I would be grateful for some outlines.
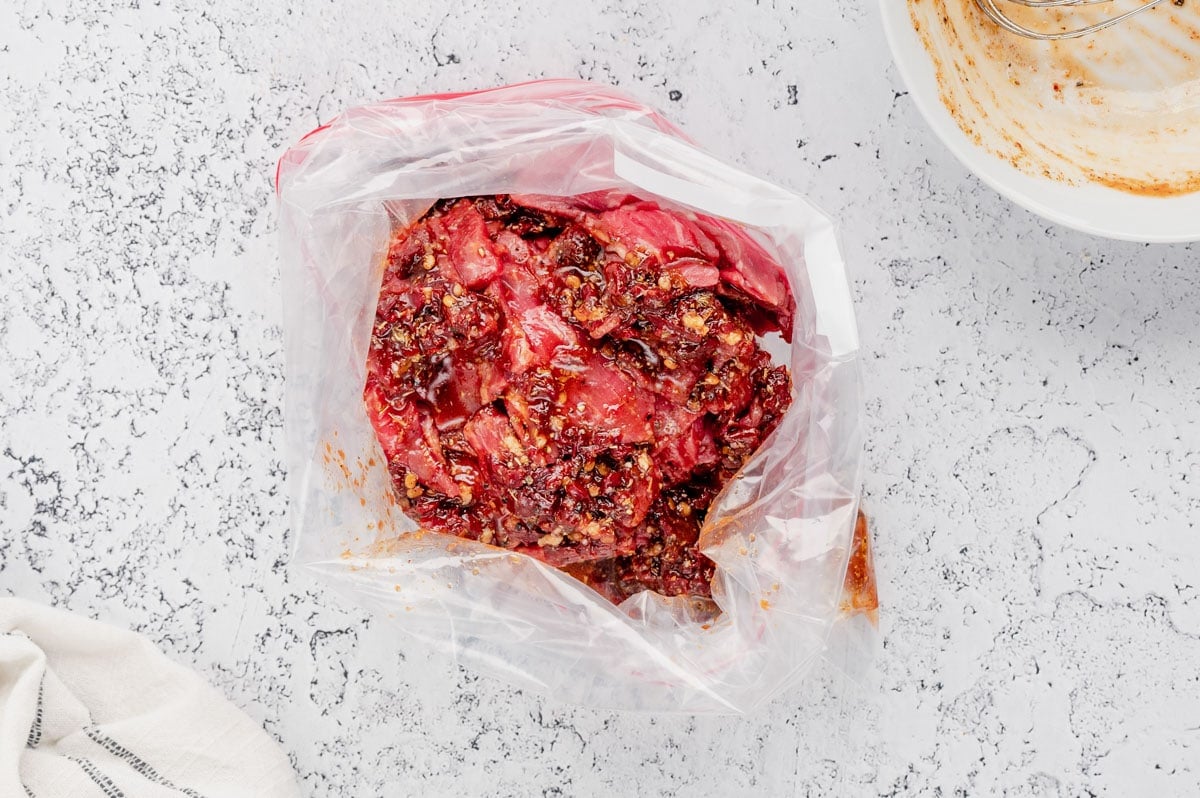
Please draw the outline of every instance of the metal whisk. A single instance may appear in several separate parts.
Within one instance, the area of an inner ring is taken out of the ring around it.
[[[1089,35],[1113,26],[1161,4],[1167,0],[1147,0],[1141,5],[1133,9],[1107,18],[1097,23],[1062,31],[1048,32],[1034,30],[1015,21],[1002,7],[1007,3],[1038,9],[1061,8],[1107,4],[1113,0],[974,0],[986,16],[1002,28],[1012,33],[1036,40],[1051,41],[1077,38]],[[1184,0],[1171,0],[1177,5],[1183,5]]]

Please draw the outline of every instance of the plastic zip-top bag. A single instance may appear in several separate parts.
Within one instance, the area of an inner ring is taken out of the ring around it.
[[[862,426],[855,321],[833,223],[802,197],[733,168],[706,154],[659,114],[606,87],[555,79],[472,93],[407,98],[352,109],[305,137],[282,157],[278,169],[286,358],[286,441],[297,563],[316,571],[333,586],[392,619],[400,630],[453,653],[464,664],[566,701],[599,707],[706,712],[745,712],[801,680],[845,629],[870,632],[860,610],[873,608],[865,535],[857,535]],[[633,196],[685,215],[739,228],[783,267],[797,303],[791,344],[774,335],[762,345],[792,372],[792,402],[777,427],[715,499],[701,527],[698,549],[715,563],[711,602],[642,590],[615,604],[573,576],[535,557],[473,540],[428,531],[407,516],[364,402],[368,355],[391,238],[448,198],[511,195],[569,198],[598,192]]]

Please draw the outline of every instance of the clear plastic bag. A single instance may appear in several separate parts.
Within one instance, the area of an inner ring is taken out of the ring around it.
[[[296,562],[320,572],[332,585],[395,619],[400,629],[452,652],[460,661],[522,686],[532,687],[567,701],[600,707],[707,712],[745,712],[793,684],[830,650],[831,633],[853,627],[855,641],[866,624],[844,623],[852,613],[843,591],[858,507],[862,424],[855,321],[834,225],[805,199],[716,161],[655,112],[610,89],[579,81],[542,81],[475,93],[401,99],[353,109],[303,139],[282,157],[278,170],[286,358],[286,463],[290,474]],[[721,612],[715,617],[691,600],[642,592],[616,607],[571,576],[531,558],[459,538],[421,532],[396,506],[392,483],[362,400],[368,346],[390,230],[419,218],[438,198],[507,193],[567,196],[614,188],[745,225],[784,265],[798,302],[794,342],[768,341],[768,348],[792,368],[796,399],[777,430],[712,506],[699,545],[718,566],[712,592]]]

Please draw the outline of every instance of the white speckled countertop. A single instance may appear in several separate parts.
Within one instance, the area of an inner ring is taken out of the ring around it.
[[[309,796],[439,795],[1195,795],[1200,777],[1200,349],[1200,248],[1109,243],[1055,227],[1009,204],[968,175],[927,132],[892,69],[872,0],[818,3],[678,4],[517,2],[420,4],[365,0],[265,4],[16,0],[0,7],[0,589],[143,631],[176,660],[198,669],[279,739]],[[290,540],[280,455],[281,339],[272,184],[274,161],[287,144],[350,103],[411,93],[471,88],[544,76],[578,76],[612,83],[660,106],[715,153],[807,194],[840,220],[860,319],[869,422],[866,505],[875,518],[884,640],[872,681],[836,700],[820,681],[747,719],[632,716],[582,710],[502,687],[421,650],[285,566]]]

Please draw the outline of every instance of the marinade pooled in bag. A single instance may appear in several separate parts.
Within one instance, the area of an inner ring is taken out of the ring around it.
[[[617,603],[645,589],[667,596],[709,596],[714,564],[696,549],[700,528],[716,494],[772,432],[791,402],[791,375],[760,347],[756,336],[777,331],[790,341],[795,303],[782,269],[745,232],[725,221],[671,210],[620,192],[603,192],[569,198],[507,195],[443,199],[414,224],[393,231],[369,349],[365,401],[403,509],[426,528],[531,555],[569,572]]]

